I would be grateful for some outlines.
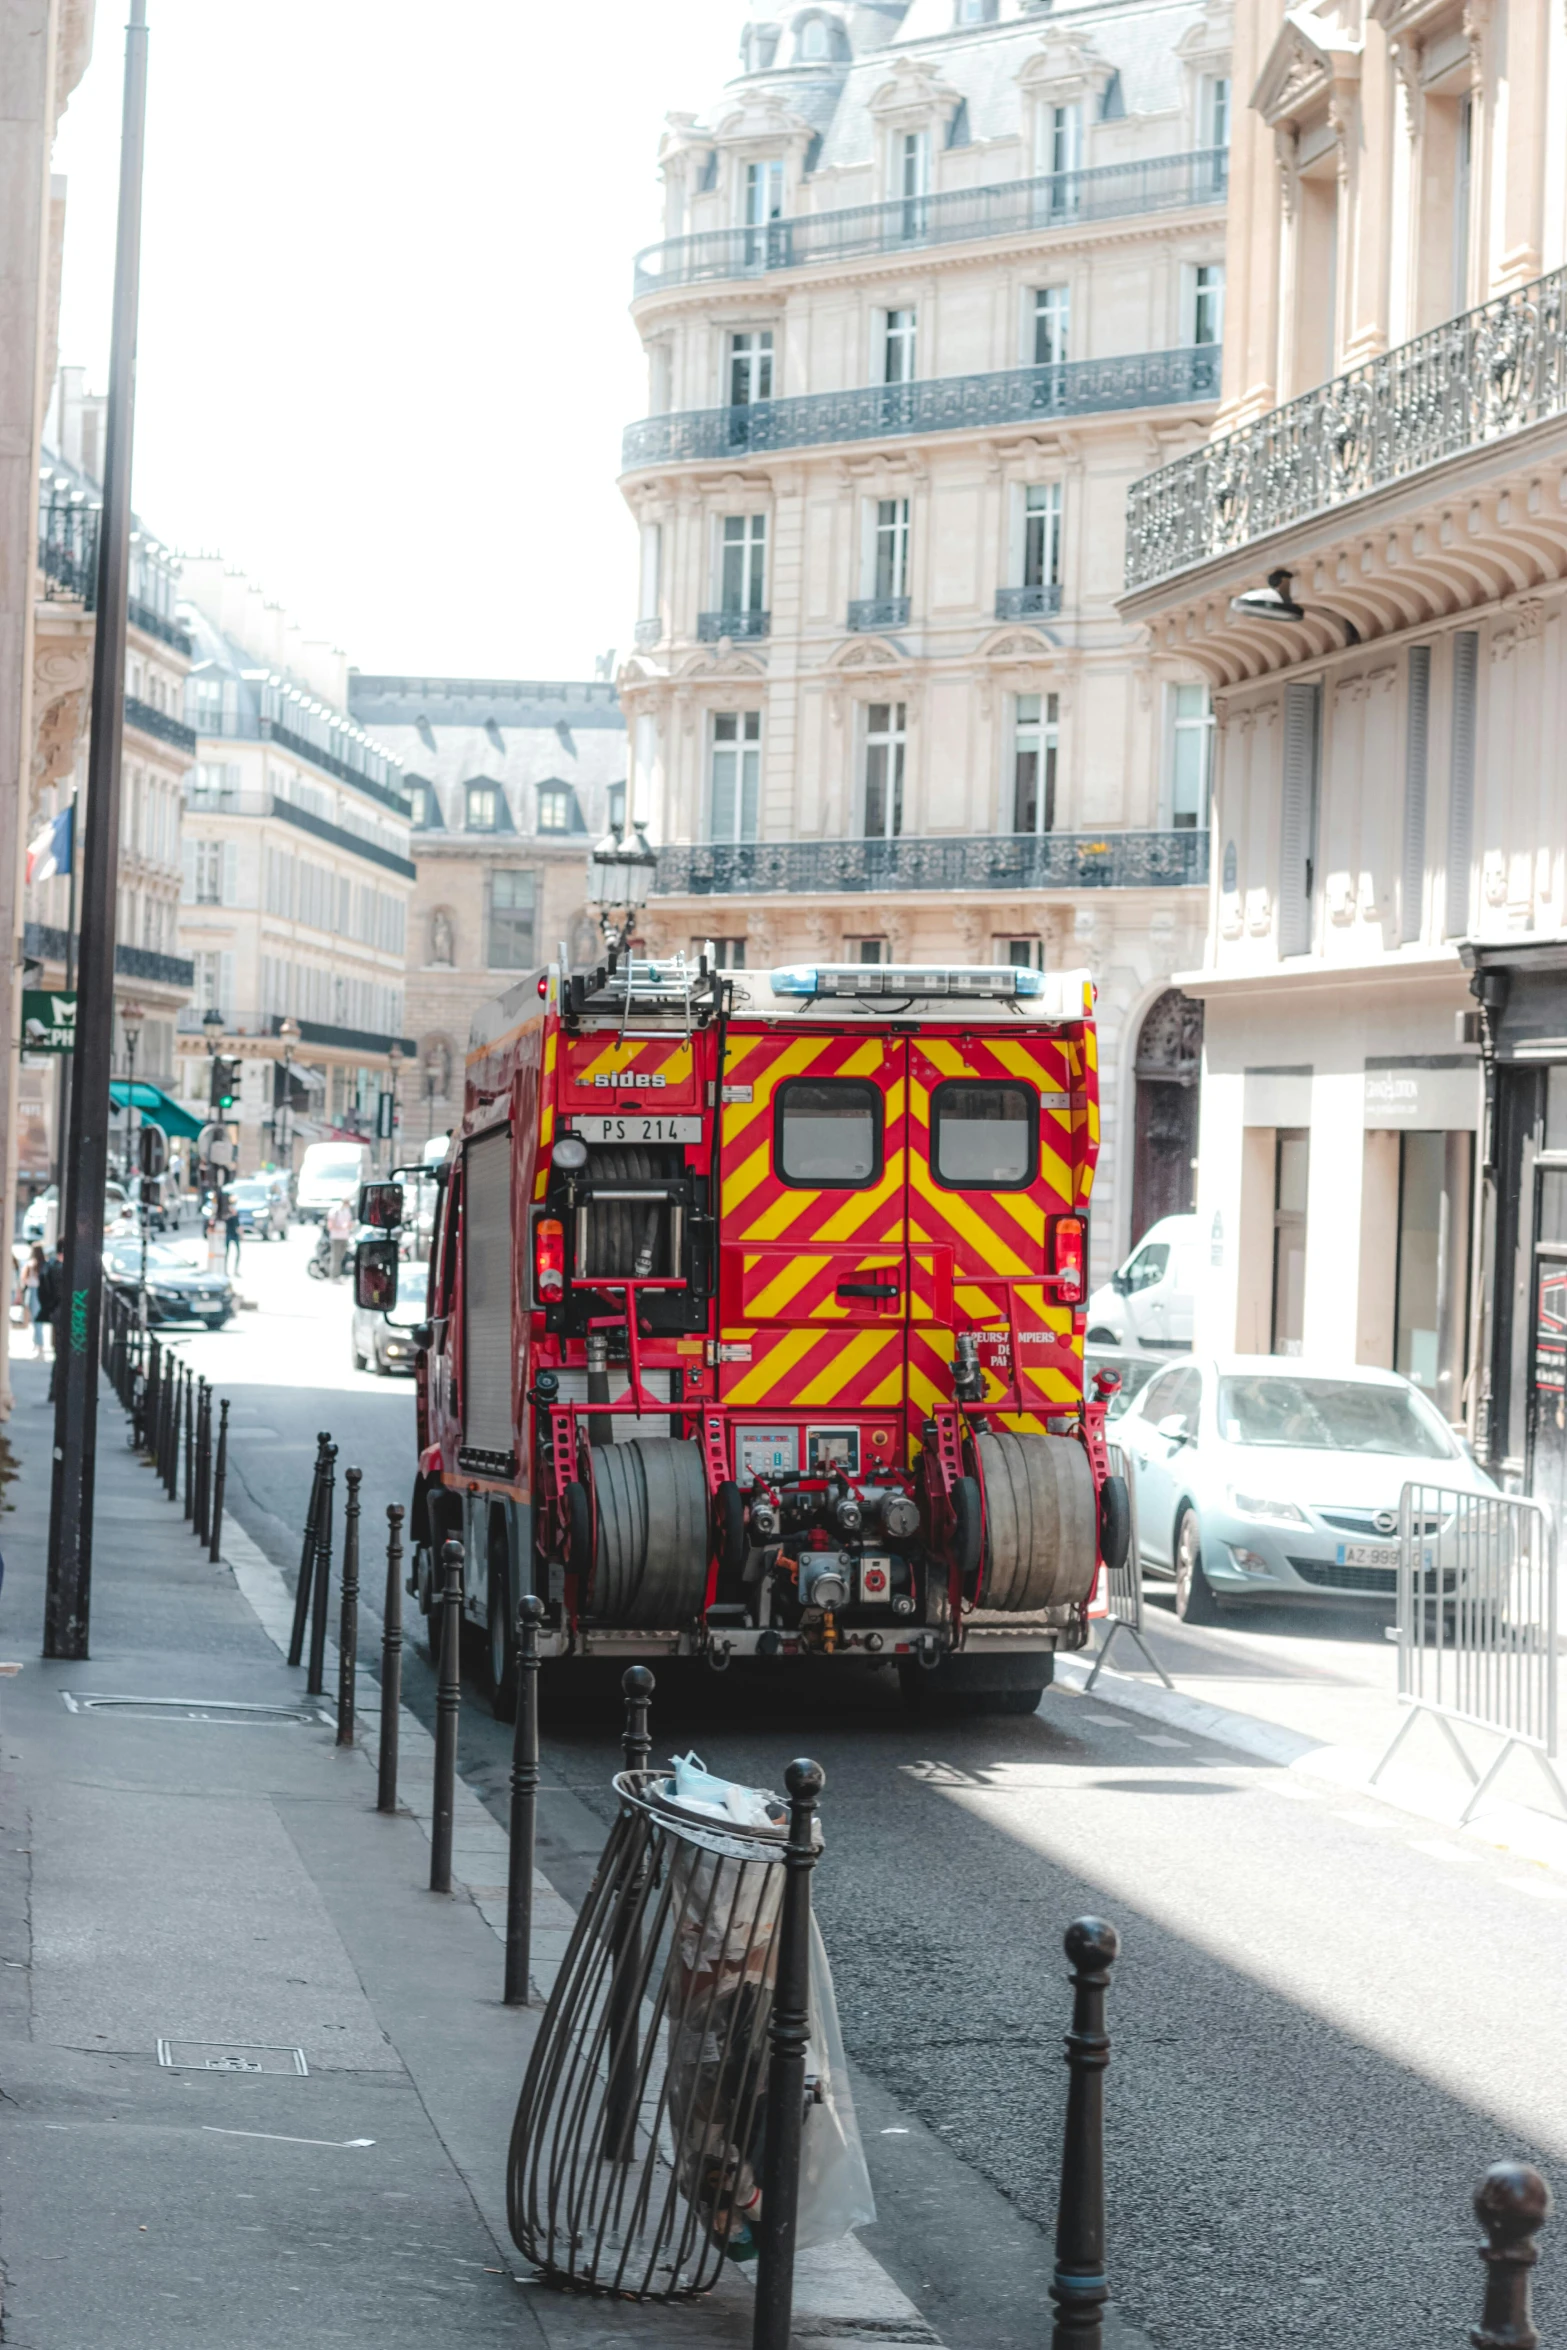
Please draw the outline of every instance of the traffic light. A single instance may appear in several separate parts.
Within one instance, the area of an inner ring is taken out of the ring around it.
[[[239,1078],[239,1062],[216,1055],[211,1063],[210,1106],[214,1111],[225,1115],[233,1110],[237,1097]]]

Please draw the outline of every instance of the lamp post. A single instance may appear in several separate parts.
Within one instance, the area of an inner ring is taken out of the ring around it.
[[[132,1174],[133,1144],[135,1125],[135,1089],[134,1066],[140,1031],[146,1015],[140,1004],[127,1000],[119,1005],[119,1019],[125,1046],[127,1074],[126,1128],[124,1147],[124,1171],[126,1188],[129,1193]]]
[[[639,820],[626,827],[614,826],[591,850],[587,878],[587,901],[598,909],[602,933],[607,947],[615,951],[629,948],[638,910],[646,903],[657,868],[657,854],[647,840],[644,824]],[[623,910],[623,918],[617,925],[614,914]]]
[[[398,1078],[404,1056],[400,1043],[394,1038],[387,1053],[391,1100],[392,1104],[387,1141],[386,1172],[396,1161],[398,1109]]]
[[[291,1114],[291,1069],[294,1046],[301,1040],[302,1033],[298,1022],[291,1017],[284,1017],[280,1023],[277,1033],[283,1045],[282,1065],[283,1079],[281,1112],[282,1140],[278,1134],[278,1111],[274,1115],[274,1151],[283,1163],[284,1172],[291,1184],[293,1137]]]

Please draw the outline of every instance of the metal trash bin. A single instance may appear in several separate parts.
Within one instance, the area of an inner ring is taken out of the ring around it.
[[[760,2196],[769,2025],[774,1990],[788,1814],[782,1805],[775,1833],[700,1821],[665,1797],[667,1773],[633,1769],[614,1778],[621,1807],[547,2007],[523,2085],[512,2136],[508,2174],[508,2218],[518,2249],[551,2280],[574,2288],[641,2299],[680,2299],[712,2289],[727,2257],[747,2257]]]

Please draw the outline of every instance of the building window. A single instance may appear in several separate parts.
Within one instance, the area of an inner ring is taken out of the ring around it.
[[[819,17],[812,17],[805,22],[798,36],[796,52],[797,59],[802,62],[816,62],[828,59],[831,55],[831,37],[827,22]]]
[[[878,500],[876,507],[871,570],[871,594],[879,603],[899,599],[908,595],[909,499]]]
[[[1048,833],[1054,829],[1059,725],[1059,696],[1055,693],[1016,696],[1014,712],[1012,761],[1013,779],[1013,828],[1017,833]]]
[[[906,706],[905,702],[868,704],[865,742],[864,829],[866,837],[896,837],[901,834],[906,741]]]
[[[1026,587],[1059,587],[1061,580],[1062,490],[1060,484],[1036,484],[1027,486],[1024,494],[1023,563],[1022,585]]]
[[[1033,364],[1037,366],[1063,364],[1069,356],[1070,288],[1065,285],[1054,285],[1037,289],[1034,298]]]
[[[470,784],[467,788],[466,801],[466,829],[473,831],[496,831],[500,825],[501,794],[498,786]]]
[[[1193,274],[1191,342],[1195,345],[1219,345],[1223,339],[1225,269],[1222,263],[1196,265]]]
[[[850,962],[866,966],[883,966],[891,963],[889,943],[883,936],[849,938],[844,941],[845,958]]]
[[[1044,970],[1043,941],[1037,936],[999,938],[993,941],[993,960],[997,965],[1015,969]]]
[[[657,522],[643,524],[641,533],[639,599],[639,622],[657,623],[660,611],[663,527]]]
[[[237,844],[218,840],[198,840],[194,843],[195,861],[195,903],[207,905],[234,904],[235,892],[231,884],[226,886],[228,875],[237,864]]]
[[[730,405],[746,406],[771,399],[773,391],[773,330],[752,330],[733,334],[729,338],[730,362]]]
[[[1171,824],[1178,829],[1204,829],[1208,820],[1214,718],[1208,689],[1200,684],[1175,685],[1172,695]]]
[[[746,969],[746,941],[745,937],[728,936],[718,938],[692,939],[690,943],[690,959],[693,963],[705,953],[711,969],[737,971]]]
[[[1469,256],[1473,166],[1473,98],[1467,95],[1458,104],[1456,115],[1455,164],[1453,180],[1451,311],[1460,314],[1469,304]]]
[[[766,516],[758,515],[730,515],[722,519],[720,605],[725,614],[757,613],[765,609]]]
[[[1210,149],[1226,149],[1229,143],[1230,115],[1230,77],[1222,75],[1205,77],[1203,96],[1202,141]]]
[[[994,22],[997,14],[997,0],[957,0],[955,19],[958,25],[963,26]]]
[[[1281,957],[1308,954],[1312,946],[1317,849],[1321,687],[1314,682],[1299,681],[1286,685],[1283,755],[1278,922],[1278,950]]]
[[[710,830],[714,842],[754,840],[757,836],[759,796],[761,712],[721,712],[714,714],[710,778]]]
[[[767,158],[747,162],[744,176],[744,219],[747,226],[760,227],[781,217],[783,210],[783,159]]]
[[[911,383],[915,378],[916,355],[916,312],[912,309],[889,310],[885,315],[883,350],[883,381],[887,384]]]
[[[488,876],[487,962],[490,969],[521,970],[530,968],[534,962],[536,878],[532,870],[497,867]]]
[[[564,783],[545,783],[538,787],[538,828],[540,832],[565,833],[577,830],[575,794],[571,786]]]
[[[1053,105],[1048,111],[1047,128],[1047,170],[1054,175],[1074,173],[1080,168],[1082,144],[1082,111],[1079,102]]]
[[[1301,1355],[1303,1345],[1307,1191],[1309,1162],[1309,1134],[1304,1130],[1280,1130],[1276,1132],[1275,1153],[1273,1282],[1270,1350],[1275,1355]]]

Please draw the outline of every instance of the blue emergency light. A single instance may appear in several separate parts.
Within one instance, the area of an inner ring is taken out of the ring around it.
[[[1042,975],[1035,970],[1006,966],[942,967],[849,964],[781,967],[769,972],[769,983],[774,995],[809,997],[925,997],[995,999],[1037,997],[1043,993]]]

